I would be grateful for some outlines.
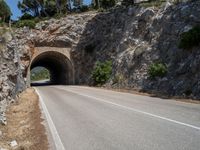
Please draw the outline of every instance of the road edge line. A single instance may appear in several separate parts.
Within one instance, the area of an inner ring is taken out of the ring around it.
[[[49,128],[52,135],[53,140],[55,144],[56,149],[59,150],[65,150],[64,146],[61,140],[57,130],[53,122],[51,117],[45,104],[42,97],[37,89],[37,88],[34,87],[35,90],[39,98],[39,101],[44,112],[45,117],[46,117]]]
[[[159,118],[159,119],[163,120],[177,124],[184,126],[189,127],[193,129],[199,130],[200,132],[200,127],[186,123],[179,121],[175,120],[165,117],[164,117],[150,113],[136,109],[129,107],[121,105],[116,103],[110,102],[104,99],[100,98],[99,98],[85,94],[80,94],[71,90],[67,89],[62,89],[72,93],[82,96],[89,97],[87,98],[95,99],[95,100],[110,104],[116,106],[129,110],[142,114],[144,114],[155,118]]]

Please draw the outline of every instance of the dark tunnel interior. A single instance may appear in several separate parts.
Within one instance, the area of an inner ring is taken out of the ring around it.
[[[36,67],[43,67],[49,70],[50,74],[50,82],[48,82],[48,84],[55,85],[64,85],[73,84],[73,70],[72,65],[69,59],[64,55],[58,52],[52,51],[48,52],[45,52],[36,57],[33,61],[31,65],[30,70],[31,70]],[[31,85],[37,85],[32,83],[31,83]]]

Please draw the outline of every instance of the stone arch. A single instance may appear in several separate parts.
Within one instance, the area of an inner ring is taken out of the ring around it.
[[[51,82],[49,83],[56,85],[70,85],[74,84],[74,69],[73,64],[70,57],[70,49],[66,48],[48,47],[36,47],[34,50],[34,54],[32,57],[28,71],[27,77],[28,81],[27,83],[30,85],[30,71],[35,67],[43,67],[47,68],[50,72],[51,78]]]

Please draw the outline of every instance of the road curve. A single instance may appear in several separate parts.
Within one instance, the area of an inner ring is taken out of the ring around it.
[[[187,103],[164,99],[117,92],[81,86],[46,86],[36,88],[40,96],[40,97],[48,112],[52,122],[55,127],[56,135],[58,135],[64,149],[69,150],[200,150],[200,104],[195,104]]]

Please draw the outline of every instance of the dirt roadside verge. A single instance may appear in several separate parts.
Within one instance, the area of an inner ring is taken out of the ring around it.
[[[45,128],[43,124],[42,124],[44,120],[41,117],[41,111],[39,105],[39,101],[38,97],[33,88],[29,88],[21,94],[20,95],[18,100],[8,108],[6,115],[7,117],[7,125],[5,126],[0,125],[0,133],[1,131],[0,140],[0,149],[3,148],[9,150],[48,150],[48,141]],[[17,146],[12,147],[9,143],[13,141],[17,141]]]

